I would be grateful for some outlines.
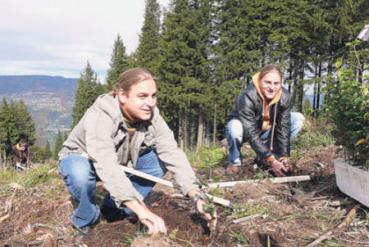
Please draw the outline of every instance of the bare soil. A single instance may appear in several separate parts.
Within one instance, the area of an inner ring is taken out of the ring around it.
[[[316,246],[369,246],[369,238],[367,209],[362,205],[349,225],[340,230],[335,229],[344,219],[347,214],[357,203],[340,192],[336,187],[332,160],[336,157],[336,146],[315,148],[292,160],[295,169],[292,175],[312,175],[312,181],[284,184],[275,184],[264,182],[236,186],[222,190],[212,191],[219,196],[231,200],[235,207],[233,211],[220,206],[217,207],[218,219],[216,232],[210,232],[201,216],[197,213],[191,201],[185,198],[173,197],[178,191],[174,189],[168,189],[162,186],[156,186],[148,199],[148,203],[151,209],[165,220],[168,230],[168,235],[147,236],[143,233],[144,229],[139,223],[131,222],[126,219],[108,223],[105,219],[101,219],[100,223],[93,227],[91,234],[84,236],[70,226],[69,217],[73,210],[73,206],[61,180],[48,184],[29,189],[14,187],[14,199],[9,196],[0,198],[0,246],[155,246],[305,246],[326,232],[332,230],[330,238]],[[227,177],[222,166],[210,171],[206,169],[197,171],[201,180],[206,183],[214,177],[221,181],[254,179],[268,173],[253,168],[253,157],[245,158],[243,173],[236,177]],[[100,185],[98,189],[99,203],[105,192]],[[243,222],[234,223],[234,219],[246,217]],[[9,217],[1,220],[4,215]]]

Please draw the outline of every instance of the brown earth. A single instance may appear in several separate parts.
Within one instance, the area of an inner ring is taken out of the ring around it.
[[[232,201],[235,210],[227,209],[221,206],[217,207],[218,219],[216,231],[211,233],[189,200],[172,195],[179,192],[157,185],[148,200],[151,209],[165,220],[168,230],[168,235],[146,236],[140,224],[122,220],[109,223],[103,219],[93,229],[89,236],[83,236],[71,227],[68,219],[73,210],[73,206],[61,180],[57,178],[54,183],[27,189],[11,185],[14,196],[13,200],[9,197],[0,197],[0,246],[7,246],[158,246],[162,247],[173,246],[305,246],[329,230],[333,230],[331,237],[319,246],[369,246],[369,218],[366,214],[367,208],[361,205],[350,225],[337,232],[335,227],[341,223],[350,209],[354,207],[357,203],[338,191],[335,182],[332,160],[336,157],[336,146],[318,147],[302,154],[299,159],[292,159],[295,168],[292,175],[312,175],[312,181],[284,184],[273,184],[269,182],[262,182],[244,185],[237,185],[232,188],[211,190],[217,195]],[[221,181],[254,179],[268,176],[267,172],[253,169],[253,159],[249,158],[244,161],[246,167],[240,176],[231,178],[224,175],[224,168],[197,170],[202,181],[207,184],[209,176]],[[98,192],[100,202],[104,192],[100,185]],[[233,220],[247,216],[242,223],[234,223]],[[1,220],[4,215],[9,218]]]

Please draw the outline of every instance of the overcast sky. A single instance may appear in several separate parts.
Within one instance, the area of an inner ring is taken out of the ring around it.
[[[108,0],[104,1],[92,0],[0,0],[0,75],[59,75],[67,77],[78,77],[85,66],[87,59],[98,74],[100,80],[105,81],[106,71],[109,66],[113,43],[119,32],[127,49],[128,54],[135,50],[138,44],[138,37],[143,23],[145,0]],[[162,7],[167,7],[169,0],[158,0]]]

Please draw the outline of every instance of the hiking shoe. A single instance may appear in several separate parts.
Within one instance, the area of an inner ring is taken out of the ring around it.
[[[237,175],[241,173],[241,166],[237,165],[228,165],[228,167],[226,169],[226,175]]]
[[[70,223],[71,223],[73,228],[78,231],[81,235],[87,236],[91,234],[92,227],[90,225],[81,227],[76,226],[73,222],[71,217],[73,216],[70,216],[69,219]]]
[[[104,219],[108,222],[112,222],[125,219],[128,216],[123,210],[116,207],[112,207],[103,205],[100,210],[101,213]]]
[[[16,163],[15,167],[16,169],[16,171],[21,171],[26,170],[26,167],[24,166],[20,163]]]

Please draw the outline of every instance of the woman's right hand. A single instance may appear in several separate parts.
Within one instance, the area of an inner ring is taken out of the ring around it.
[[[135,201],[137,200],[133,200],[125,203],[125,205],[135,213],[142,224],[143,223],[148,229],[148,233],[151,234],[162,233],[166,234],[167,230],[163,219],[149,210],[143,202]]]
[[[274,160],[271,165],[272,170],[275,175],[275,176],[279,177],[283,177],[285,176],[285,172],[288,172],[289,171],[289,167],[287,167],[281,162],[277,160]]]

